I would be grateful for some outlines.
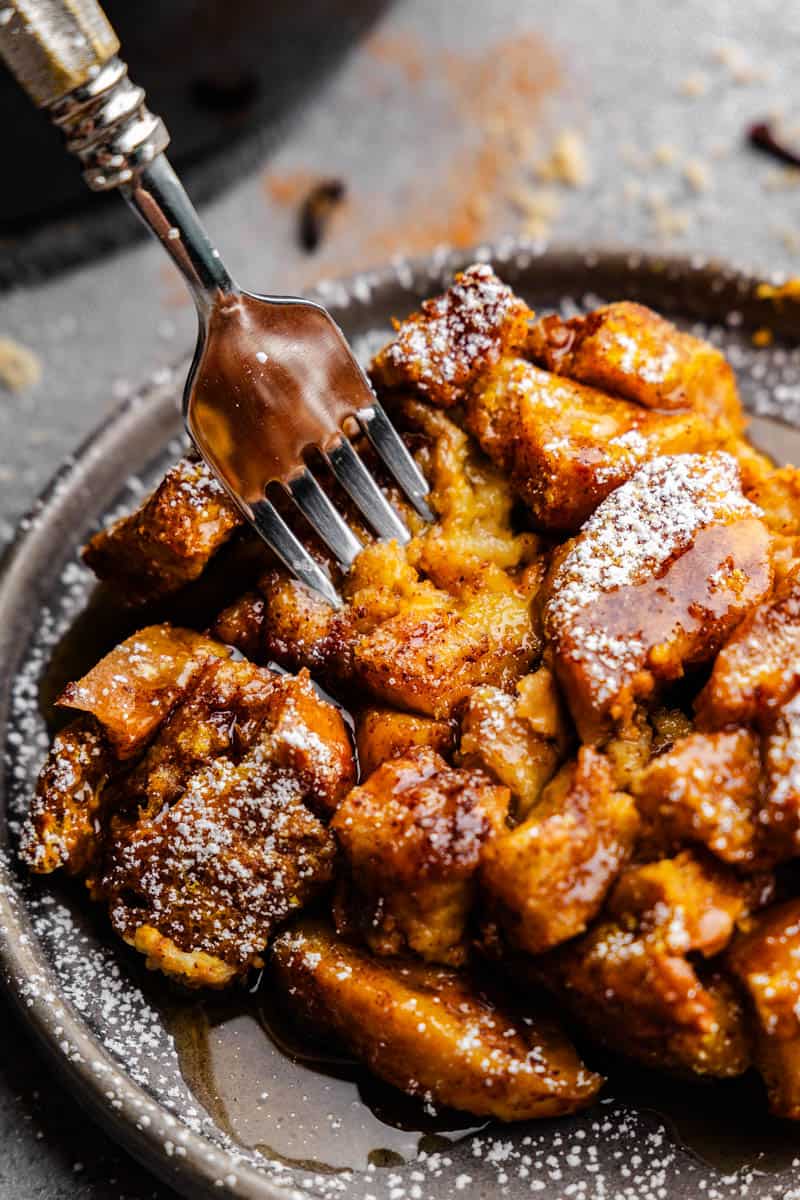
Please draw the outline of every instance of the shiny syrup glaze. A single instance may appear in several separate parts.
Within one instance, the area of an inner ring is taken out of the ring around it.
[[[294,301],[268,301],[243,293],[219,301],[211,312],[203,351],[194,370],[187,418],[192,437],[235,494],[251,505],[262,499],[266,485],[272,481],[286,482],[296,475],[311,448],[332,449],[348,416],[372,402],[368,385],[337,326],[321,307]]]
[[[488,1126],[473,1116],[448,1110],[434,1115],[423,1103],[383,1084],[342,1052],[312,1044],[294,1031],[286,1016],[268,998],[269,979],[262,978],[252,992],[239,989],[200,998],[181,992],[141,969],[141,984],[173,1036],[182,1074],[197,1099],[223,1131],[243,1146],[258,1148],[269,1157],[323,1172],[395,1167],[413,1160],[419,1152],[439,1150]],[[664,1120],[676,1141],[698,1159],[726,1174],[748,1166],[770,1174],[786,1170],[797,1156],[797,1125],[769,1116],[762,1085],[753,1071],[735,1081],[699,1083],[673,1079],[583,1046],[587,1062],[611,1080],[601,1094]],[[168,602],[152,610],[123,611],[110,593],[100,587],[54,652],[40,691],[40,703],[51,727],[64,719],[51,704],[68,680],[78,678],[112,646],[151,620],[181,619]],[[780,464],[800,461],[800,432],[768,418],[753,418],[749,432],[752,441]],[[212,570],[192,590],[193,625],[204,626],[223,603],[232,586],[223,568]],[[488,1125],[495,1136],[509,1136],[509,1126]]]

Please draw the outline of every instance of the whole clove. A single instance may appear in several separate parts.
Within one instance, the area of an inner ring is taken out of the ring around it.
[[[326,233],[331,216],[335,208],[345,199],[346,187],[343,181],[336,179],[327,179],[315,184],[301,204],[299,215],[298,234],[300,246],[308,253],[313,253],[320,245]]]
[[[749,128],[747,136],[751,145],[769,154],[780,161],[795,166],[800,166],[800,149],[796,149],[784,142],[776,131],[774,123],[767,121],[753,123]]]

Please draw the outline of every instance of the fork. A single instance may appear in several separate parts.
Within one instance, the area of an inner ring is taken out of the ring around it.
[[[163,121],[146,108],[144,91],[130,82],[117,36],[96,0],[4,0],[0,0],[0,55],[34,101],[64,133],[68,149],[78,155],[88,187],[98,192],[117,189],[178,265],[195,303],[199,325],[198,342],[183,394],[184,421],[192,441],[245,518],[293,574],[337,607],[342,602],[330,578],[292,531],[267,494],[275,484],[283,488],[344,571],[363,547],[307,464],[312,452],[321,458],[379,538],[407,542],[411,534],[362,461],[345,431],[360,428],[419,516],[430,521],[427,482],[386,415],[336,322],[322,306],[299,298],[255,295],[235,285],[165,154],[170,138]]]

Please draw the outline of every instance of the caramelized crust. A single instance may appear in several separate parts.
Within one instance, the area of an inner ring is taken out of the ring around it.
[[[228,657],[229,650],[222,644],[189,630],[164,624],[146,627],[122,642],[106,655],[80,680],[67,686],[57,702],[62,707],[74,709],[91,714],[97,719],[119,759],[129,758],[141,751],[172,709],[188,692],[195,678],[211,659]]]
[[[153,816],[177,800],[194,773],[221,756],[237,760],[259,743],[275,765],[292,773],[302,785],[306,802],[322,814],[332,812],[355,781],[355,767],[350,740],[342,716],[334,706],[320,701],[305,671],[295,678],[274,674],[244,661],[214,660],[206,667],[186,701],[176,709],[136,767],[115,786],[115,811]]]
[[[540,529],[561,534],[575,532],[605,498],[646,463],[659,456],[703,452],[724,447],[732,436],[728,421],[693,410],[656,412],[547,371],[519,358],[505,358],[468,400],[465,422],[491,460],[507,473]]]
[[[686,852],[673,859],[626,870],[612,893],[608,918],[595,925],[584,937],[557,952],[548,969],[557,989],[581,1023],[606,1045],[656,1068],[686,1073],[724,1077],[742,1074],[750,1060],[748,1037],[736,991],[722,973],[696,964],[689,955],[710,956],[722,949],[733,932],[734,922],[746,914],[750,897],[745,886],[732,875]]]
[[[262,661],[274,660],[292,671],[304,665],[333,688],[354,690],[362,704],[364,689],[377,701],[438,719],[447,718],[473,687],[484,682],[507,688],[529,668],[541,646],[531,621],[530,602],[541,583],[544,568],[536,535],[514,529],[514,495],[509,485],[447,416],[405,399],[397,410],[419,445],[418,455],[432,483],[430,502],[439,517],[403,547],[386,542],[367,545],[341,583],[346,605],[338,612],[280,571],[268,572],[259,582],[261,605],[251,594],[222,614],[213,632]]]
[[[372,695],[386,702],[440,719],[448,717],[476,684],[490,683],[504,689],[512,685],[530,666],[539,647],[530,620],[530,597],[510,583],[501,591],[477,594],[460,606],[455,604],[426,615],[398,613],[358,639],[354,646],[354,673]]]
[[[764,796],[759,817],[766,845],[777,861],[792,858],[800,854],[800,692],[775,713],[768,736],[764,739],[764,753],[765,781]]]
[[[331,824],[344,856],[347,869],[347,891],[337,907],[337,925],[341,932],[359,932],[375,954],[396,954],[409,949],[428,961],[462,964],[466,957],[466,926],[474,900],[476,873],[487,844],[504,828],[510,797],[507,788],[496,786],[480,773],[453,769],[432,749],[420,749],[385,763],[342,801]]]
[[[743,866],[751,865],[759,858],[758,829],[758,812],[760,800],[761,764],[759,741],[749,730],[735,729],[714,733],[694,733],[678,741],[671,749],[655,758],[637,780],[635,790],[638,808],[644,819],[648,841],[667,852],[685,842],[701,843],[723,861]]]
[[[561,374],[653,410],[693,409],[712,418],[725,417],[736,431],[744,425],[734,374],[723,355],[708,343],[678,330],[673,324],[641,304],[625,301],[605,305],[587,314],[563,320],[557,315],[543,317],[531,329],[526,349],[536,363],[555,373]]]
[[[753,609],[736,628],[718,655],[709,682],[696,700],[697,722],[707,728],[720,728],[728,725],[755,722],[768,727],[775,712],[800,686],[800,563],[779,585],[774,596]]]
[[[644,467],[602,504],[577,537],[558,552],[544,590],[544,627],[551,644],[558,677],[583,740],[591,743],[604,737],[614,725],[630,723],[636,700],[653,697],[659,684],[680,677],[686,668],[709,660],[740,618],[769,591],[772,580],[768,533],[740,491],[735,463],[728,455],[719,454],[658,459]]]
[[[490,843],[484,851],[480,879],[492,913],[513,947],[536,955],[582,932],[600,908],[608,890],[630,854],[638,828],[636,809],[629,795],[614,791],[610,768],[602,756],[586,746],[580,750],[576,761],[566,765],[545,789],[541,801],[524,823]]]
[[[457,275],[453,284],[442,296],[422,302],[421,309],[396,326],[396,337],[377,356],[372,365],[372,377],[377,386],[390,389],[409,388],[422,394],[430,402],[445,409],[459,402],[476,378],[499,360],[502,354],[524,343],[532,313],[494,273],[488,265],[477,264]]]
[[[787,466],[767,472],[747,489],[748,498],[762,510],[763,518],[770,529],[781,535],[792,536],[800,536],[800,469],[795,466]]]
[[[212,556],[242,522],[242,518],[204,462],[184,458],[170,469],[155,491],[138,510],[95,534],[84,549],[84,560],[100,579],[109,581],[130,604],[148,601],[175,591],[198,577]]]
[[[412,1095],[423,1096],[439,1104],[506,1121],[557,1116],[583,1108],[596,1096],[603,1078],[587,1070],[555,1022],[532,1009],[518,1015],[466,976],[450,970],[396,960],[380,961],[338,939],[324,926],[304,923],[276,939],[271,956],[277,985],[285,992],[291,1011],[301,1014],[317,1033],[336,1035],[378,1077]]]
[[[737,936],[727,955],[728,966],[746,991],[755,1025],[755,1062],[766,1083],[771,1110],[776,1116],[800,1120],[800,900],[796,899],[768,909],[750,923],[746,932]]]
[[[334,845],[330,834],[303,804],[303,790],[297,779],[273,765],[260,745],[238,762],[223,756],[190,777],[180,798],[154,816],[145,815],[125,825],[118,821],[102,873],[93,883],[93,894],[107,899],[113,928],[132,945],[142,944],[142,929],[153,930],[182,952],[191,955],[201,952],[225,964],[233,976],[261,963],[261,954],[274,928],[294,910],[311,900],[333,876]],[[214,977],[200,977],[194,972],[182,981],[190,985],[214,986]]]
[[[95,896],[108,901],[113,926],[123,938],[144,951],[152,963],[176,975],[182,962],[189,972],[184,981],[195,987],[239,974],[256,965],[275,925],[316,895],[332,877],[335,848],[332,836],[305,805],[331,810],[351,785],[354,775],[350,745],[340,714],[317,697],[307,678],[290,679],[239,661],[211,663],[191,697],[168,721],[140,764],[118,786],[105,855],[90,884]]]
[[[20,855],[30,870],[45,874],[63,866],[71,873],[80,873],[97,852],[100,828],[98,817],[101,809],[103,788],[116,763],[105,736],[93,716],[82,716],[68,725],[56,735],[38,779],[36,790],[23,826],[20,839]]]
[[[416,748],[429,747],[446,758],[450,757],[455,747],[456,727],[453,722],[437,720],[388,708],[371,707],[361,710],[356,716],[356,744],[362,777],[367,778],[386,761],[399,757]]]

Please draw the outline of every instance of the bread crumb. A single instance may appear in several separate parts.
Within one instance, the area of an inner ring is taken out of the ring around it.
[[[714,49],[711,53],[712,59],[726,67],[735,83],[746,85],[751,83],[763,81],[767,76],[767,72],[762,68],[756,67],[743,47],[735,43],[724,43]]]
[[[522,232],[527,236],[534,238],[546,237],[549,233],[551,224],[559,214],[561,203],[557,193],[552,190],[521,185],[509,194],[510,201],[523,217]]]
[[[779,238],[785,249],[791,253],[795,253],[800,250],[800,232],[790,227],[779,228],[774,231],[776,236]]]
[[[0,336],[0,385],[13,392],[20,392],[35,385],[40,381],[42,372],[41,362],[35,353],[10,337]]]
[[[762,186],[769,191],[786,189],[798,186],[800,182],[800,168],[789,166],[782,168],[773,168],[765,175]]]
[[[564,129],[558,134],[547,157],[536,164],[534,169],[537,176],[542,181],[560,183],[572,187],[584,187],[589,182],[590,174],[584,138],[577,130]]]
[[[655,147],[653,154],[653,160],[655,164],[665,166],[671,165],[675,160],[677,156],[676,148],[671,143],[661,143]]]
[[[695,71],[686,76],[680,85],[679,90],[682,95],[692,98],[696,98],[705,95],[709,89],[709,80],[707,75],[699,71]]]
[[[684,177],[692,189],[697,193],[708,191],[711,185],[711,174],[707,165],[701,161],[696,159],[690,159],[685,164],[683,170]]]

